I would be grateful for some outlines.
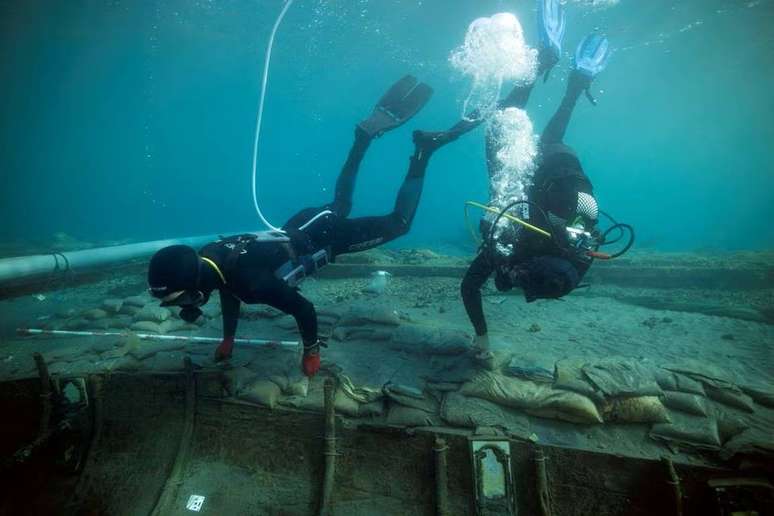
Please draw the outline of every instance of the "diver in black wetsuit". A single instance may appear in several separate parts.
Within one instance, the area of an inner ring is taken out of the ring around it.
[[[573,110],[580,95],[585,91],[592,101],[588,89],[594,77],[604,69],[609,56],[607,38],[592,33],[579,44],[563,100],[542,134],[539,143],[540,158],[531,183],[526,190],[526,199],[506,206],[494,220],[482,220],[481,229],[484,240],[482,247],[467,271],[461,285],[461,293],[465,308],[476,332],[474,346],[481,360],[490,365],[492,360],[481,296],[481,287],[494,272],[496,289],[504,291],[517,287],[522,287],[527,303],[542,298],[553,299],[560,298],[575,289],[593,261],[600,239],[596,229],[598,210],[591,182],[585,174],[575,151],[562,142]],[[537,75],[548,74],[561,55],[560,49],[564,26],[562,7],[558,0],[537,0],[541,42]],[[495,232],[493,228],[505,213],[524,204],[529,205],[527,221],[533,229],[515,225],[508,231]],[[452,141],[485,121],[478,113],[474,113],[447,131],[433,134],[438,143]],[[497,106],[500,111],[512,107],[524,109],[534,83],[517,85]],[[487,163],[491,178],[498,169],[497,155],[501,145],[487,132]],[[544,230],[543,234],[534,231],[534,227]],[[511,251],[503,254],[501,247]]]
[[[432,140],[432,134],[414,131],[415,152],[410,158],[408,171],[398,193],[392,213],[382,216],[348,219],[358,168],[372,140],[405,122],[420,110],[432,95],[432,88],[407,75],[392,86],[375,107],[371,117],[356,126],[354,143],[338,178],[333,202],[320,208],[302,209],[282,226],[283,231],[232,236],[206,245],[199,252],[188,246],[176,245],[161,249],[151,259],[148,276],[151,294],[161,300],[161,306],[180,306],[183,320],[193,321],[201,315],[199,307],[206,303],[214,290],[219,290],[223,320],[223,339],[215,354],[216,360],[228,359],[232,353],[241,302],[266,304],[294,316],[301,334],[304,352],[302,368],[306,375],[313,376],[320,368],[318,328],[315,308],[298,290],[299,281],[342,254],[367,250],[400,237],[409,231],[421,196],[424,177],[431,155],[441,144]]]

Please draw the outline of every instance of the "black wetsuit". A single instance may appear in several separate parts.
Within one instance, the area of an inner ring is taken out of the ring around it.
[[[574,254],[566,245],[564,222],[573,219],[578,202],[578,191],[593,195],[592,185],[584,173],[574,152],[562,143],[575,104],[587,85],[579,75],[571,74],[566,93],[559,107],[542,134],[540,140],[541,162],[527,191],[527,199],[541,207],[543,211],[530,209],[529,222],[539,227],[550,229],[555,237],[550,239],[530,231],[522,230],[511,256],[505,258],[490,250],[486,242],[490,225],[482,220],[482,233],[485,239],[485,244],[468,269],[461,285],[461,293],[466,311],[478,336],[486,335],[487,327],[482,304],[481,287],[494,272],[496,288],[502,291],[518,286],[523,288],[527,302],[540,298],[558,298],[568,293],[576,287],[591,264],[591,260]],[[509,107],[525,108],[533,85],[529,85],[515,88],[498,106],[502,109]],[[490,170],[494,167],[498,147],[492,139],[487,138],[487,159]],[[471,129],[465,123],[459,123],[460,132]],[[546,220],[544,213],[556,216],[554,220]]]
[[[208,244],[200,250],[199,254],[212,260],[225,275],[226,284],[219,287],[222,311],[224,338],[233,337],[236,332],[241,301],[250,304],[266,304],[294,316],[305,344],[317,342],[318,332],[316,313],[312,303],[302,296],[297,287],[283,280],[277,271],[286,264],[297,265],[315,253],[325,249],[329,260],[333,261],[337,255],[367,250],[402,236],[409,230],[420,199],[425,172],[433,149],[418,146],[410,161],[408,171],[397,196],[393,211],[388,215],[347,219],[350,212],[357,171],[371,140],[363,131],[356,129],[355,141],[337,181],[334,202],[318,208],[306,208],[294,215],[282,226],[289,241],[251,239],[249,235],[241,241],[233,237]]]

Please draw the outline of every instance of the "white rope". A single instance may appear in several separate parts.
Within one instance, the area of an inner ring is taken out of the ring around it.
[[[293,2],[293,0],[286,0],[285,4],[274,24],[269,40],[265,56],[262,80],[261,92],[257,117],[254,143],[252,167],[252,196],[255,209],[259,217],[265,226],[275,231],[281,231],[281,229],[274,226],[265,218],[258,204],[257,185],[257,170],[258,150],[266,90],[267,86],[269,67],[275,35],[287,11]]]

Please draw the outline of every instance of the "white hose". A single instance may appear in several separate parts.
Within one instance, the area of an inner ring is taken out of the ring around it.
[[[256,125],[253,154],[252,169],[252,192],[254,207],[259,217],[265,226],[275,231],[283,231],[280,229],[270,224],[263,214],[258,204],[257,191],[257,169],[258,149],[266,89],[267,87],[268,74],[273,45],[275,36],[280,24],[293,0],[286,0],[285,4],[274,24],[269,40],[266,51],[263,71],[261,91]]]

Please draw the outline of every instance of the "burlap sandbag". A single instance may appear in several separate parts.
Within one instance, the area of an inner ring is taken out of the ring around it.
[[[724,446],[720,455],[722,459],[727,460],[739,453],[760,455],[768,457],[769,461],[774,455],[774,436],[771,432],[764,429],[753,428],[749,428],[730,439]]]
[[[441,423],[436,414],[432,414],[422,410],[401,405],[396,404],[390,406],[387,418],[387,423],[391,425],[410,427],[425,426],[435,426]]]
[[[237,396],[242,389],[249,384],[254,381],[257,375],[252,371],[245,367],[235,367],[223,373],[223,386],[230,396]]]
[[[656,440],[664,442],[675,446],[706,450],[717,450],[720,446],[720,440],[714,419],[672,413],[672,423],[661,423],[653,425],[650,432],[650,437]]]
[[[335,411],[340,414],[341,414],[353,417],[358,417],[360,404],[340,389],[335,392],[336,394],[334,400]]]
[[[240,391],[238,395],[239,398],[271,408],[275,407],[281,394],[280,387],[272,381],[263,379],[252,382]]]
[[[756,403],[770,408],[774,408],[774,390],[770,387],[759,385],[743,385],[741,387],[742,391],[753,399]]]
[[[657,396],[637,396],[639,397],[616,398],[607,399],[603,405],[602,411],[606,422],[641,423],[666,423],[670,421],[669,415],[666,409]]]
[[[586,359],[578,358],[558,360],[555,365],[554,378],[554,387],[567,390],[573,391],[583,395],[597,402],[605,400],[602,394],[596,390],[582,371],[583,366],[586,365]]]
[[[690,414],[700,416],[707,416],[707,411],[704,398],[696,395],[682,392],[670,391],[664,391],[663,404],[670,409],[677,410]]]
[[[722,385],[724,384],[714,384],[705,383],[704,387],[709,398],[719,403],[745,411],[750,413],[754,412],[753,399],[743,392],[736,386],[732,384]]]
[[[501,405],[528,410],[533,415],[579,423],[601,423],[602,419],[595,404],[588,398],[578,393],[552,388],[548,385],[521,379],[509,377],[487,371],[481,371],[469,381],[464,384],[460,390],[461,394],[485,399]]]
[[[595,387],[605,395],[617,397],[626,396],[658,396],[662,392],[655,378],[655,368],[651,363],[639,360],[627,358],[605,358],[583,366],[582,371]]]

